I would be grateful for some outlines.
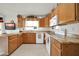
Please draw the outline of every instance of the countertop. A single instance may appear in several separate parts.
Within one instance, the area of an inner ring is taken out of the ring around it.
[[[41,29],[33,30],[29,30],[17,31],[14,32],[13,30],[12,33],[10,29],[10,32],[8,29],[7,33],[1,34],[0,33],[1,38],[3,36],[9,36],[18,34],[27,33],[43,33],[51,30],[48,28],[39,28]]]
[[[58,42],[66,44],[65,43],[67,44],[68,42],[68,44],[73,43],[78,43],[79,45],[79,37],[67,37],[69,36],[66,37],[62,35],[57,34],[50,32],[45,32],[48,34],[54,39],[56,39]]]
[[[46,32],[51,30],[51,28],[49,27],[44,27],[46,28],[41,27],[40,28],[31,30],[23,30],[22,33],[33,33],[42,32]]]
[[[10,33],[8,34],[0,34],[0,37],[11,36],[12,35],[23,34],[21,33]]]
[[[17,34],[28,33],[35,33],[39,32],[42,33],[40,32],[44,33],[48,33],[51,37],[55,39],[61,43],[79,43],[79,36],[78,38],[74,37],[76,38],[72,37],[67,37],[69,36],[65,37],[62,35],[56,34],[52,32],[49,28],[45,28],[44,30],[43,28],[40,30],[25,30],[21,32],[18,32],[6,34],[1,34],[0,37],[3,36],[9,36]]]

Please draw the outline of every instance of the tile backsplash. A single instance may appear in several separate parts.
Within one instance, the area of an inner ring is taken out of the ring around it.
[[[63,34],[64,33],[64,29],[67,29],[67,33],[76,34],[78,34],[79,36],[79,23],[74,23],[76,24],[71,24],[62,26],[58,26],[60,27],[56,30],[53,30],[57,33]]]

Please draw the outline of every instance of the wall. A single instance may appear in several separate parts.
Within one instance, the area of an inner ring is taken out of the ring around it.
[[[56,30],[55,31],[55,32],[60,34],[64,34],[64,29],[67,29],[67,33],[74,34],[78,34],[79,36],[79,23],[74,23],[76,24],[71,24],[62,26],[58,26],[60,27]]]
[[[16,21],[17,17],[16,19],[17,14],[18,14],[27,15],[25,16],[33,14],[36,15],[44,15],[50,12],[51,10],[52,9],[56,7],[58,5],[55,3],[20,3],[22,4],[18,3],[1,3],[0,6],[0,15],[4,17],[5,22],[8,20],[14,20],[15,23],[17,23],[17,19]]]

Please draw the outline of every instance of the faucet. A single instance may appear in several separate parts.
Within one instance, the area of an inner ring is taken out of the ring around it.
[[[67,35],[67,29],[65,29],[65,35],[64,35],[66,39]]]

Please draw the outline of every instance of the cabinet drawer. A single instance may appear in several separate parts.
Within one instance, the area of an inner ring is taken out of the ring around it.
[[[17,38],[17,35],[13,35],[8,37],[9,39],[9,40]]]
[[[53,39],[53,43],[57,48],[61,49],[61,44],[55,39]]]

